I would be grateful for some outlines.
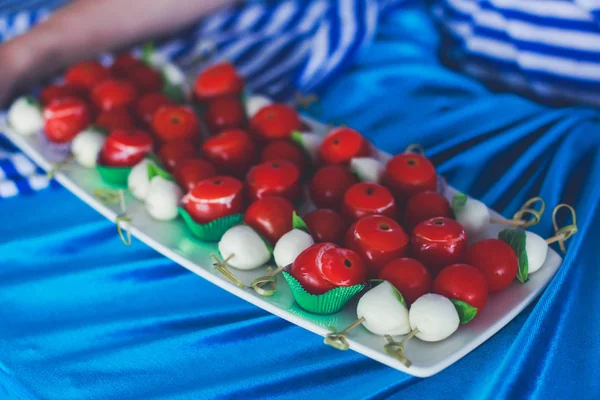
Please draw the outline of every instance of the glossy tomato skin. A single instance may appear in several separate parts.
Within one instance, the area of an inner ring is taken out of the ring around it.
[[[303,150],[293,143],[285,140],[276,140],[268,143],[261,152],[261,161],[264,162],[283,159],[294,163],[298,168],[302,174],[306,172],[307,162],[307,157]]]
[[[291,274],[302,286],[307,292],[317,295],[322,294],[337,287],[346,287],[364,283],[366,279],[366,270],[362,261],[358,254],[351,250],[342,248],[332,243],[320,243],[312,246],[302,252],[296,259],[292,265],[291,270]]]
[[[65,143],[70,141],[80,132],[89,125],[91,118],[90,110],[86,102],[75,96],[56,99],[46,106],[43,111],[44,125],[44,129],[46,136],[51,142],[60,143]]]
[[[251,227],[264,238],[268,240],[274,246],[278,239],[293,228],[292,222],[294,207],[290,201],[281,197],[266,197],[255,201],[249,206],[245,213],[244,222]]]
[[[197,153],[193,144],[190,140],[178,140],[164,143],[161,147],[158,155],[160,159],[166,167],[168,171],[172,172],[178,164],[188,159],[196,158]]]
[[[387,263],[379,273],[378,279],[387,280],[398,289],[406,301],[409,305],[423,295],[431,292],[433,281],[431,275],[425,266],[417,260],[412,258],[396,258]]]
[[[148,93],[142,96],[136,103],[135,110],[137,116],[139,120],[144,122],[147,126],[151,126],[154,115],[158,109],[164,106],[168,106],[173,104],[171,100],[163,94],[159,92],[155,92],[151,93]]]
[[[216,176],[204,180],[197,183],[192,190],[185,195],[183,200],[186,210],[197,223],[204,224],[226,216],[243,213],[245,201],[243,191],[243,183],[235,178],[227,176]]]
[[[197,183],[206,179],[217,176],[217,171],[213,164],[206,160],[199,158],[190,158],[177,163],[174,170],[174,176],[177,182],[185,191],[189,191],[193,189]]]
[[[437,174],[434,167],[428,159],[422,155],[415,153],[403,153],[395,156],[386,164],[386,168],[384,174],[384,183],[392,192],[396,197],[398,201],[404,201],[416,194],[425,191],[435,191],[437,187]]]
[[[136,87],[138,94],[143,94],[161,91],[163,84],[163,78],[160,72],[146,65],[142,64],[133,67],[127,74],[128,80]]]
[[[109,71],[101,64],[97,61],[85,61],[72,65],[65,73],[65,79],[66,83],[73,86],[87,91],[92,89],[97,84],[110,77]]]
[[[227,130],[209,138],[203,143],[202,148],[204,156],[216,166],[223,173],[232,175],[238,177],[244,177],[257,158],[257,153],[256,146],[249,134],[242,130],[235,129],[233,130]]]
[[[300,118],[296,110],[288,105],[279,103],[275,103],[264,107],[257,112],[250,120],[250,131],[259,138],[263,140],[267,140],[288,139],[294,131],[300,130],[302,126]]]
[[[486,239],[476,243],[467,249],[465,259],[466,263],[478,269],[483,275],[487,282],[489,292],[497,292],[502,290],[509,286],[514,280],[518,271],[518,259],[515,252],[508,244],[501,240],[500,239]]]
[[[318,243],[327,242],[331,242],[339,245],[343,245],[344,236],[346,229],[346,223],[340,214],[333,210],[329,209],[317,209],[306,214],[303,218],[313,239]]]
[[[123,108],[116,108],[106,111],[101,111],[97,117],[95,123],[97,125],[109,132],[114,130],[125,129],[133,129],[135,126],[135,120],[127,109]]]
[[[411,230],[420,222],[436,217],[444,217],[451,218],[453,213],[450,205],[447,199],[442,195],[433,191],[424,191],[416,194],[410,197],[405,206],[403,222],[405,227],[409,230]]]
[[[371,276],[377,276],[378,272],[390,261],[396,258],[405,256],[408,250],[409,237],[398,223],[388,217],[381,215],[368,215],[357,220],[350,228],[346,234],[344,243],[346,247],[357,252],[365,262]]]
[[[137,99],[137,92],[135,87],[129,81],[112,79],[107,79],[97,84],[92,88],[90,96],[91,100],[96,107],[101,110],[106,111],[118,108],[126,108],[134,104]]]
[[[109,70],[112,76],[120,79],[125,78],[129,75],[130,71],[139,66],[143,64],[141,61],[132,55],[127,53],[118,54]]]
[[[215,134],[228,129],[244,128],[246,120],[245,109],[238,97],[233,97],[223,97],[212,100],[209,104],[205,116],[205,121],[209,130],[213,134]]]
[[[210,66],[201,72],[198,76],[195,83],[195,93],[197,98],[201,101],[206,101],[220,97],[240,94],[244,86],[244,79],[238,73],[233,65],[228,62],[222,62]]]
[[[343,202],[343,214],[346,219],[351,222],[355,221],[367,215],[384,215],[395,220],[397,216],[397,209],[394,197],[388,189],[375,183],[364,182],[360,182],[355,184],[345,192]]]
[[[274,160],[254,166],[250,170],[246,178],[248,193],[248,198],[252,201],[262,198],[276,196],[283,197],[293,202],[299,199],[301,194],[301,189],[299,181],[300,177],[300,172],[294,163],[284,160]]]
[[[358,182],[357,178],[343,166],[337,165],[331,165],[320,168],[313,177],[309,185],[309,190],[311,199],[318,208],[330,208],[334,210],[340,210],[342,205],[345,192],[352,186]]]
[[[75,86],[68,84],[52,84],[43,88],[40,94],[40,102],[43,106],[50,104],[54,100],[66,97],[75,97],[83,99],[81,100],[86,100],[86,94],[84,90]]]
[[[456,299],[465,302],[478,309],[478,313],[483,309],[486,303],[488,295],[488,290],[487,283],[483,275],[479,270],[472,266],[467,264],[453,264],[443,269],[435,279],[433,286],[433,292],[444,296],[450,299]]]
[[[191,108],[185,106],[171,105],[159,107],[154,114],[152,121],[152,127],[155,134],[161,141],[165,142],[179,140],[195,140],[198,136],[200,132],[200,123],[198,117]]]
[[[445,266],[461,262],[464,258],[465,253],[467,246],[467,235],[463,227],[457,221],[443,217],[435,217],[420,223],[413,229],[411,237],[411,243],[412,255],[427,266],[431,273],[435,276]]]
[[[372,153],[372,146],[359,132],[353,129],[345,127],[341,127],[333,130],[327,135],[323,141],[319,150],[319,158],[322,163],[327,165],[336,164],[348,164],[352,158],[359,157],[369,157]]]
[[[152,151],[153,145],[152,137],[144,131],[135,129],[130,130],[116,130],[110,133],[105,142],[100,154],[100,164],[113,167],[132,167],[138,163],[148,154]]]

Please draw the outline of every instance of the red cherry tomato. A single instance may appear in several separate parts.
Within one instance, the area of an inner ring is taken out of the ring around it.
[[[444,196],[436,192],[430,191],[426,191],[413,195],[406,204],[403,221],[406,228],[411,230],[419,223],[434,217],[452,217],[452,210],[448,201]]]
[[[163,86],[163,78],[160,72],[150,67],[143,64],[135,66],[127,73],[127,78],[135,87],[140,94],[144,94],[148,93],[157,92],[161,90]]]
[[[303,288],[312,294],[319,295],[337,287],[345,287],[352,286],[363,283],[366,279],[366,270],[362,261],[358,254],[351,250],[342,248],[332,243],[320,243],[312,246],[302,252],[296,259],[292,265],[291,270],[291,275],[300,282]]]
[[[110,77],[109,71],[101,64],[97,61],[85,61],[73,65],[65,72],[65,80],[67,84],[86,90],[90,90],[93,86]]]
[[[431,292],[432,284],[432,279],[431,275],[425,266],[417,260],[410,258],[396,258],[387,263],[379,273],[378,279],[387,280],[398,289],[406,301],[409,305],[423,295]]]
[[[292,223],[292,218],[294,210],[294,206],[287,199],[280,197],[267,197],[254,201],[248,208],[244,218],[244,222],[251,227],[263,237],[268,240],[274,245],[278,239],[293,228]]]
[[[88,126],[90,122],[90,111],[88,105],[81,99],[74,97],[57,98],[43,109],[44,126],[44,130],[47,137],[51,142],[60,143],[70,142],[78,133]]]
[[[206,158],[210,161],[222,172],[239,177],[245,176],[248,170],[254,163],[257,157],[256,147],[252,139],[245,131],[239,130],[226,130],[215,136],[209,138],[202,144],[202,150]]]
[[[192,109],[182,106],[171,105],[160,107],[155,113],[152,121],[152,125],[154,132],[158,138],[165,142],[177,140],[193,140],[200,134],[200,124],[198,118]]]
[[[288,139],[294,131],[300,130],[302,126],[298,113],[295,109],[285,104],[274,103],[266,106],[259,110],[250,120],[250,130],[258,137],[264,140]]]
[[[276,160],[257,165],[251,168],[247,176],[248,198],[252,201],[262,198],[272,196],[280,196],[292,201],[298,200],[301,194],[301,190],[299,182],[300,177],[300,173],[297,167],[291,162],[284,160]]]
[[[456,299],[464,302],[478,309],[478,314],[483,309],[486,303],[488,295],[488,289],[486,280],[480,271],[471,265],[465,264],[453,264],[443,269],[436,278],[433,285],[433,291],[450,299]]]
[[[498,239],[487,239],[476,243],[466,250],[465,262],[478,269],[486,279],[488,286],[489,292],[497,292],[502,290],[509,286],[516,276],[518,271],[518,259],[513,249],[506,243]]]
[[[113,77],[120,79],[126,78],[129,74],[132,69],[143,64],[141,61],[130,54],[125,53],[117,56],[109,69]]]
[[[377,273],[390,261],[395,258],[402,257],[407,253],[409,240],[408,236],[399,224],[390,218],[382,215],[368,215],[360,219],[353,224],[347,232],[345,238],[345,247],[356,251],[362,258],[365,262],[371,276],[377,276]]]
[[[185,196],[183,201],[187,211],[196,222],[200,224],[205,224],[217,219],[227,216],[242,213],[244,205],[243,186],[242,182],[232,177],[224,176],[216,176],[204,180],[197,183],[191,191]]]
[[[264,162],[281,159],[289,161],[293,163],[297,166],[301,173],[305,172],[307,160],[305,152],[296,145],[290,142],[282,140],[277,140],[269,143],[263,150],[261,154],[261,161]]]
[[[394,198],[387,188],[375,183],[363,182],[355,184],[345,192],[343,202],[343,214],[348,221],[352,222],[364,216],[377,214],[384,215],[393,219],[397,218],[397,210]]]
[[[403,153],[395,156],[387,163],[384,175],[384,183],[392,192],[396,196],[397,200],[405,200],[418,193],[426,191],[435,191],[437,186],[437,175],[434,167],[428,159],[422,155],[415,153]]]
[[[163,94],[158,92],[153,93],[149,93],[144,95],[137,101],[136,106],[136,113],[138,118],[142,121],[149,126],[151,126],[154,115],[158,109],[164,106],[168,106],[173,104],[171,100]]]
[[[319,157],[322,163],[327,164],[347,164],[352,158],[359,157],[366,157],[370,156],[372,152],[371,145],[359,132],[350,128],[343,127],[332,130],[324,139],[319,150]]]
[[[161,147],[158,156],[166,167],[168,171],[173,171],[178,164],[188,159],[196,158],[197,153],[192,142],[188,140],[178,140],[176,141],[166,142]]]
[[[103,111],[97,116],[95,124],[103,128],[109,132],[114,130],[125,129],[133,129],[135,126],[135,121],[127,109],[121,108],[116,108],[107,111]]]
[[[213,177],[217,175],[217,170],[209,161],[199,158],[193,158],[184,160],[176,164],[174,172],[174,176],[179,185],[185,190],[189,191],[193,189],[197,183],[206,179]]]
[[[137,92],[134,86],[130,82],[122,80],[107,79],[95,85],[92,89],[90,97],[95,106],[104,111],[111,110],[115,108],[127,108],[135,102],[137,98]]]
[[[238,97],[223,97],[215,99],[208,104],[208,108],[205,115],[205,121],[210,132],[214,134],[229,129],[244,128],[245,124],[245,109]]]
[[[85,101],[86,97],[85,91],[75,86],[67,84],[62,85],[56,84],[46,86],[41,92],[40,95],[40,101],[43,106],[50,104],[54,100],[66,97],[78,97]]]
[[[316,206],[320,208],[329,208],[340,211],[345,193],[353,184],[357,183],[356,177],[343,166],[335,165],[321,167],[315,174],[310,182],[309,189],[311,199]]]
[[[105,142],[100,154],[100,164],[115,167],[132,167],[141,161],[146,155],[152,151],[153,144],[151,135],[141,130],[134,129],[132,130],[117,130],[110,133]]]
[[[346,226],[344,221],[340,214],[330,209],[319,209],[307,213],[303,218],[311,235],[316,242],[331,242],[340,245],[343,243],[344,235],[346,230]]]
[[[225,62],[214,64],[207,68],[199,74],[195,83],[195,94],[200,101],[205,101],[224,96],[240,94],[243,90],[244,80],[237,72],[235,68],[231,63]]]
[[[467,235],[463,227],[457,221],[444,217],[436,217],[422,222],[415,226],[412,233],[411,240],[412,253],[414,257],[425,264],[434,276],[443,268],[448,265],[457,263],[462,261],[467,247]]]

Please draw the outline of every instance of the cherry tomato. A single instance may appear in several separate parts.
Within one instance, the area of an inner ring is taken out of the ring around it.
[[[66,97],[77,97],[86,100],[85,91],[75,86],[67,84],[62,85],[56,84],[46,86],[41,92],[40,95],[40,101],[43,106],[50,104],[54,100]]]
[[[384,215],[393,219],[397,218],[397,210],[394,198],[387,188],[375,183],[361,182],[353,185],[345,192],[343,202],[343,214],[348,221],[352,222],[364,216],[377,214]]]
[[[509,286],[516,276],[518,271],[518,259],[515,252],[508,244],[501,240],[492,238],[480,241],[468,248],[465,257],[465,262],[479,270],[485,278],[490,292],[497,292],[502,290]]]
[[[164,142],[179,140],[193,140],[200,134],[200,124],[198,118],[192,109],[185,106],[180,106],[173,105],[160,107],[155,113],[152,121],[152,125],[155,135]]]
[[[434,276],[444,267],[448,265],[457,263],[462,261],[467,247],[467,235],[463,227],[457,221],[444,217],[436,217],[422,222],[415,226],[412,233],[411,240],[412,253],[414,257],[425,264]]]
[[[342,248],[332,243],[320,243],[312,246],[302,252],[296,259],[292,265],[291,270],[291,275],[298,280],[304,289],[311,294],[319,295],[337,287],[345,287],[352,286],[363,283],[366,278],[366,270],[362,261],[358,254],[351,250]]]
[[[353,185],[358,182],[355,176],[344,167],[337,165],[321,167],[315,174],[310,182],[309,189],[311,199],[316,206],[320,208],[330,208],[336,210],[340,210],[341,208],[345,192]]]
[[[319,209],[307,213],[303,218],[313,239],[317,242],[331,242],[340,245],[343,243],[344,234],[346,230],[346,226],[344,221],[340,214],[330,209]]]
[[[127,108],[135,102],[137,98],[137,92],[134,86],[130,82],[122,80],[107,79],[93,86],[90,97],[93,103],[101,110],[107,111],[116,108]]]
[[[298,113],[295,109],[285,104],[274,103],[264,107],[257,112],[250,120],[250,130],[258,137],[265,140],[288,139],[294,131],[300,130],[302,126]]]
[[[277,140],[269,143],[263,150],[261,154],[261,161],[264,162],[282,159],[292,162],[296,165],[302,174],[306,171],[306,164],[307,164],[305,152],[296,145],[291,142],[282,140]]]
[[[197,183],[206,179],[213,177],[217,175],[217,171],[213,164],[206,160],[199,158],[193,158],[184,160],[176,164],[174,172],[174,176],[179,185],[185,190],[189,191],[193,189]]]
[[[197,183],[191,191],[185,196],[183,201],[185,205],[186,210],[195,221],[201,225],[226,216],[242,213],[244,205],[243,186],[242,182],[232,177],[224,176],[216,176],[204,180]]]
[[[229,129],[244,128],[245,124],[245,109],[238,97],[223,97],[215,99],[208,104],[208,108],[205,115],[205,121],[210,132],[214,134]]]
[[[450,299],[456,299],[464,302],[478,309],[478,314],[483,309],[486,303],[488,295],[488,289],[486,280],[480,271],[471,265],[465,264],[453,264],[443,269],[436,278],[433,285],[433,291]]]
[[[424,191],[411,196],[406,204],[403,221],[406,228],[411,230],[419,223],[434,217],[452,217],[452,210],[448,201],[444,196],[436,192],[430,191]]]
[[[257,157],[256,147],[252,139],[245,131],[239,130],[227,130],[209,138],[202,144],[202,150],[206,158],[214,164],[221,172],[240,177],[245,176],[248,170],[254,163]]]
[[[207,68],[199,74],[195,83],[195,94],[200,101],[205,101],[224,96],[240,94],[243,90],[244,80],[237,72],[235,68],[231,63],[225,62],[214,64]]]
[[[130,82],[136,87],[138,93],[143,94],[161,91],[163,84],[163,78],[160,72],[150,67],[143,64],[139,65],[134,67],[128,72],[127,77]]]
[[[333,130],[327,135],[321,144],[319,151],[319,157],[321,162],[325,164],[348,164],[352,158],[359,157],[367,157],[371,155],[372,151],[371,144],[357,131],[353,129],[345,127],[341,127]]]
[[[110,133],[105,142],[100,154],[100,164],[115,167],[132,167],[141,161],[146,155],[152,151],[153,144],[151,135],[141,130],[134,129],[130,130],[117,130]]]
[[[66,83],[75,87],[83,89],[87,91],[99,83],[110,77],[109,71],[101,64],[97,61],[83,61],[72,66],[65,72],[65,79]]]
[[[410,258],[396,258],[387,263],[379,273],[378,279],[387,280],[398,289],[408,304],[411,304],[420,297],[425,294],[430,293],[432,286],[432,279],[431,275],[425,266],[417,260]]]
[[[135,121],[127,109],[121,108],[115,108],[107,111],[103,111],[97,116],[95,124],[101,127],[110,132],[114,130],[125,129],[133,129],[135,126]]]
[[[403,201],[416,194],[425,191],[435,191],[437,186],[437,175],[434,167],[428,159],[422,155],[415,153],[403,153],[395,156],[387,163],[383,179],[386,186],[390,189],[397,199]]]
[[[109,69],[113,77],[120,79],[127,78],[131,70],[138,66],[143,65],[141,61],[130,54],[125,53],[117,56]]]
[[[251,168],[246,178],[249,199],[253,201],[264,197],[275,196],[283,197],[293,202],[299,199],[301,192],[299,181],[300,173],[297,167],[291,162],[284,160],[276,160],[257,165]]]
[[[253,202],[248,208],[244,218],[244,222],[251,227],[258,233],[274,245],[278,239],[293,228],[292,223],[294,207],[290,201],[281,197],[266,197]]]
[[[65,97],[54,100],[43,109],[44,127],[44,131],[48,139],[52,142],[59,143],[63,143],[71,141],[77,134],[87,127],[91,119],[89,107],[83,100],[75,97]]]
[[[166,167],[168,171],[173,171],[178,164],[188,159],[196,158],[197,153],[192,142],[188,140],[177,140],[164,143],[161,147],[158,156]]]
[[[136,103],[136,113],[139,119],[145,123],[149,126],[151,126],[154,115],[158,109],[164,106],[168,106],[173,104],[171,100],[163,94],[159,92],[144,94]]]

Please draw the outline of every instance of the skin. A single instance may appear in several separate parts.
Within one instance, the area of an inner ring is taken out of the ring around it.
[[[0,105],[4,105],[12,93],[25,88],[69,65],[81,60],[92,58],[105,51],[113,51],[130,46],[136,43],[162,36],[191,24],[217,8],[233,4],[235,0],[205,0],[201,1],[181,0],[128,0],[78,0],[64,7],[55,13],[46,21],[36,26],[27,33],[0,45],[0,58],[3,62],[3,72],[0,76]],[[133,14],[139,18],[131,18]]]

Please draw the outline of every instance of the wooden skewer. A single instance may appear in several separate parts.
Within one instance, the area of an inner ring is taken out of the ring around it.
[[[363,316],[345,328],[341,331],[337,332],[332,332],[327,334],[324,339],[324,343],[333,347],[339,350],[345,351],[349,349],[349,344],[346,339],[346,335],[353,329],[357,327],[367,320]]]

